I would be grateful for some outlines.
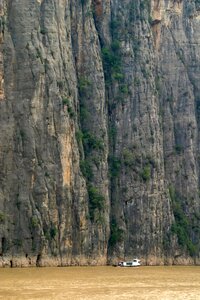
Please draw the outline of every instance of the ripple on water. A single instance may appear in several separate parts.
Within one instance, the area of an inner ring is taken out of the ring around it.
[[[85,299],[98,300],[133,299],[148,300],[152,299],[159,300],[200,300],[200,267],[151,267],[129,268],[97,267],[69,267],[65,268],[40,268],[18,269],[0,269],[0,299],[13,300],[17,299],[21,300],[30,299],[44,299],[87,300]]]

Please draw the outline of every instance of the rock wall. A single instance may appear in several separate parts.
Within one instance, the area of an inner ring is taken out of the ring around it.
[[[200,26],[200,1],[134,0],[119,1],[115,0],[36,0],[6,1],[0,0],[0,217],[0,265],[5,266],[101,264],[112,263],[124,258],[140,257],[144,264],[199,264],[200,211],[199,190],[199,90],[198,82],[200,70],[199,30]]]

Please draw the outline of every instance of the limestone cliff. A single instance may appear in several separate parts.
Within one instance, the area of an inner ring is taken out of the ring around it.
[[[144,264],[199,263],[200,248],[199,151],[199,121],[200,105],[198,81],[200,77],[200,2],[196,0],[187,1],[175,0],[27,0],[0,0],[0,218],[0,265],[22,266],[35,265],[103,264],[115,262],[120,258],[140,257]]]

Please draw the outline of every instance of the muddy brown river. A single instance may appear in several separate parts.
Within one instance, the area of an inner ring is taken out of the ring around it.
[[[21,300],[28,299],[68,299],[72,300],[87,299],[103,300],[128,299],[154,299],[179,300],[188,299],[200,300],[200,267],[147,267],[131,268],[109,267],[77,267],[55,268],[0,269],[0,299],[17,299]]]

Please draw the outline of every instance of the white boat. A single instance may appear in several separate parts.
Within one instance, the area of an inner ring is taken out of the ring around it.
[[[140,260],[138,259],[134,259],[131,261],[126,261],[128,262],[122,261],[117,264],[119,265],[117,266],[124,267],[137,267],[141,265]]]

